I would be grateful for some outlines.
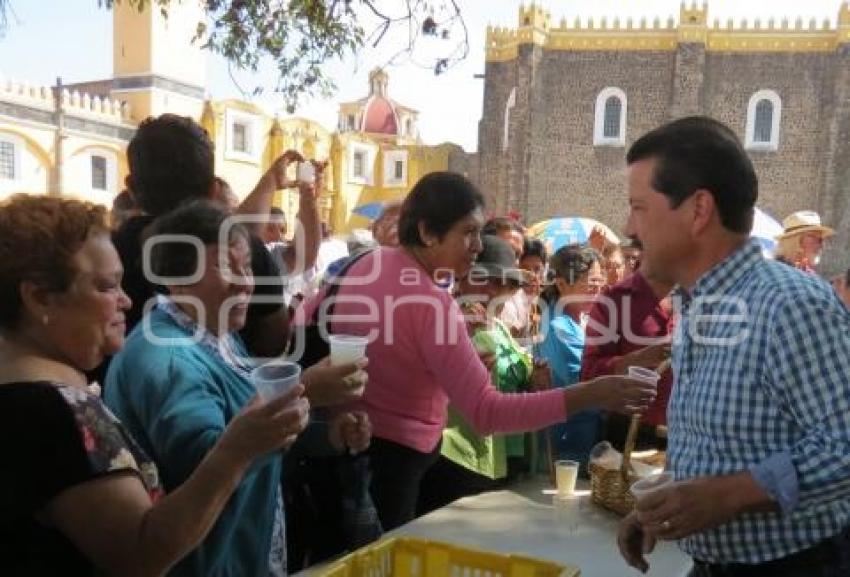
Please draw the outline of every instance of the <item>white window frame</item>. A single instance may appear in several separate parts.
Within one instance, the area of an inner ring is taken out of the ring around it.
[[[374,167],[377,150],[377,148],[364,143],[354,142],[349,144],[348,157],[348,181],[351,183],[371,186],[374,182]],[[360,152],[364,154],[364,175],[358,175],[354,174],[354,157],[356,152]]]
[[[391,150],[383,152],[383,182],[384,186],[395,187],[406,187],[408,184],[408,150]],[[395,173],[395,166],[397,162],[402,162],[402,178],[396,178]]]
[[[762,151],[774,151],[778,150],[779,144],[782,107],[782,102],[777,92],[767,89],[763,89],[756,92],[751,96],[748,104],[745,137],[745,146],[747,150]],[[773,106],[773,113],[771,127],[771,140],[768,142],[755,142],[755,136],[756,108],[758,103],[763,100],[767,100],[771,102]]]
[[[225,111],[225,158],[229,160],[237,160],[258,163],[261,155],[260,128],[260,117],[257,115],[228,108]],[[233,128],[236,123],[243,124],[248,130],[247,140],[250,147],[250,152],[245,152],[237,150],[233,147]]]
[[[626,124],[627,116],[628,102],[626,94],[623,90],[617,87],[605,87],[597,96],[595,107],[595,112],[593,142],[594,146],[603,146],[624,147],[626,143],[626,134],[627,128]],[[604,135],[605,117],[605,106],[608,99],[613,96],[618,98],[621,104],[619,130],[618,136],[614,137],[607,137]]]
[[[86,151],[86,179],[87,177],[86,187],[94,193],[102,193],[107,192],[113,194],[117,194],[117,171],[118,157],[117,153],[113,150],[105,148],[91,148]],[[106,159],[106,189],[97,189],[93,187],[92,160],[95,155]]]
[[[25,142],[23,138],[15,134],[4,132],[0,132],[0,141],[12,144],[13,148],[13,163],[14,179],[0,178],[0,191],[5,191],[18,185],[23,181],[22,166],[22,152],[25,146]]]

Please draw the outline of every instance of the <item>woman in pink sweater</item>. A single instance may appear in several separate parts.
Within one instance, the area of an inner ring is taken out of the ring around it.
[[[372,471],[371,492],[382,524],[387,531],[413,519],[422,475],[440,454],[439,446],[449,400],[480,434],[530,431],[564,421],[568,415],[593,407],[623,412],[643,411],[655,395],[653,387],[622,377],[608,376],[567,388],[527,394],[503,394],[492,386],[489,374],[467,334],[462,312],[446,287],[455,279],[465,277],[481,248],[480,231],[484,221],[484,199],[471,182],[456,173],[436,172],[422,177],[403,203],[399,225],[400,248],[382,247],[362,257],[350,268],[340,284],[329,325],[334,333],[368,336],[369,382],[358,408],[367,410],[373,426],[373,439],[369,452]],[[312,318],[314,308],[320,306],[320,322],[330,303],[320,294],[302,310],[303,318]]]

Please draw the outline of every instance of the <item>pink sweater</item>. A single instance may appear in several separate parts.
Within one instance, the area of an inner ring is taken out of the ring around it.
[[[433,452],[441,436],[446,420],[447,405],[449,400],[479,433],[514,432],[538,429],[564,420],[566,411],[562,390],[557,389],[539,393],[503,394],[492,386],[488,371],[479,358],[467,334],[460,309],[450,294],[433,283],[415,261],[401,249],[383,248],[361,258],[348,273],[339,291],[334,311],[332,332],[371,337],[367,348],[369,381],[363,399],[356,407],[366,410],[371,420],[374,435],[423,452]],[[323,297],[322,292],[298,312],[296,324],[304,324]]]

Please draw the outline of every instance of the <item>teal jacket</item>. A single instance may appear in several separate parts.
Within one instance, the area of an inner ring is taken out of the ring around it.
[[[216,355],[189,341],[187,332],[161,310],[153,309],[148,317],[151,332],[159,339],[177,339],[174,344],[153,343],[144,333],[144,320],[131,332],[123,349],[111,362],[104,387],[106,403],[156,463],[167,492],[175,489],[190,475],[220,437],[226,426],[254,394],[254,388],[248,379],[239,374]],[[270,549],[282,469],[282,455],[275,454],[256,462],[234,492],[213,528],[201,545],[173,568],[169,574],[178,577],[254,577],[268,574]]]

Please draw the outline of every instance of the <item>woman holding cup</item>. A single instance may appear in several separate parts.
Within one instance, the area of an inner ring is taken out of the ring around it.
[[[334,333],[368,337],[369,381],[359,406],[368,412],[374,432],[369,454],[372,470],[371,493],[385,530],[396,527],[414,518],[421,478],[438,457],[449,400],[478,434],[529,431],[563,421],[567,415],[593,406],[623,411],[645,408],[655,392],[650,386],[624,377],[610,376],[567,388],[533,393],[501,393],[492,386],[489,373],[468,336],[462,311],[444,286],[466,276],[482,248],[480,234],[484,221],[484,200],[473,184],[460,174],[437,172],[423,176],[404,201],[399,222],[400,248],[382,247],[360,258],[341,279],[330,324]],[[322,305],[322,293],[300,310],[301,325]]]
[[[205,456],[179,486],[161,478],[151,452],[144,450],[104,405],[84,374],[122,347],[130,300],[121,287],[123,268],[110,238],[103,207],[53,196],[19,195],[0,205],[0,386],[0,450],[9,464],[0,481],[0,550],[5,575],[137,575],[186,574],[173,566],[218,527],[217,521],[231,499],[240,500],[246,484],[264,473],[263,457],[291,443],[306,422],[306,406],[296,400],[304,390],[298,385],[289,396],[267,404],[256,401],[234,415],[210,438]],[[232,551],[223,551],[222,557],[234,558]],[[255,556],[265,549],[258,543]]]
[[[202,202],[185,205],[157,220],[144,247],[149,270],[166,291],[128,338],[126,348],[111,362],[105,388],[106,401],[148,453],[154,456],[167,491],[181,484],[208,454],[228,424],[257,393],[251,378],[252,364],[237,333],[243,327],[253,284],[247,231],[238,225],[227,228],[227,212],[212,203]],[[281,488],[282,453],[277,452],[256,463],[250,474],[241,482],[210,533],[200,546],[177,566],[173,574],[199,576],[236,572],[255,575],[283,575],[286,567],[283,504]],[[290,404],[305,415],[293,435],[305,429],[309,405],[296,378],[261,389],[261,397],[291,397]],[[362,447],[362,438],[339,435],[334,438]],[[338,433],[345,424],[341,417],[336,428]]]

